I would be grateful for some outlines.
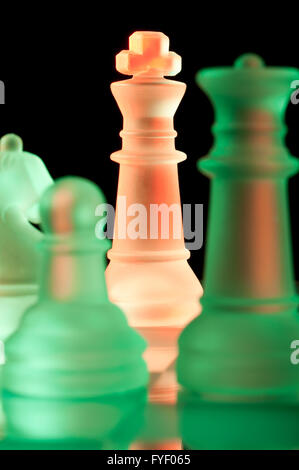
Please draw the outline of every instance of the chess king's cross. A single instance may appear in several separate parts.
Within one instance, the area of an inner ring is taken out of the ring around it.
[[[180,72],[181,68],[181,57],[173,52],[169,51],[169,38],[161,32],[140,31],[131,35],[129,39],[129,50],[122,50],[116,57],[116,69],[121,73],[127,75],[141,75],[145,77],[154,77],[173,76]]]

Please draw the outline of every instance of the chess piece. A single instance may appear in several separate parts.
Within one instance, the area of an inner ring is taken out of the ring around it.
[[[69,177],[61,179],[44,193],[40,205],[41,218],[45,236],[41,244],[42,258],[40,287],[38,302],[24,314],[19,330],[7,340],[6,347],[7,360],[4,369],[4,408],[6,393],[34,398],[61,398],[84,399],[132,390],[145,387],[147,383],[147,369],[141,356],[146,343],[134,330],[129,327],[125,317],[118,307],[109,302],[106,287],[104,273],[105,269],[104,254],[107,248],[107,240],[97,239],[95,235],[95,210],[98,204],[104,203],[103,195],[93,183],[78,177]]]
[[[290,360],[291,342],[299,336],[298,316],[296,309],[298,300],[293,275],[287,196],[287,178],[298,171],[298,161],[290,156],[283,141],[285,130],[282,120],[288,102],[291,82],[299,75],[298,69],[266,67],[258,56],[249,54],[239,58],[233,68],[216,68],[204,70],[197,75],[197,81],[211,98],[216,110],[216,123],[214,127],[215,142],[209,157],[199,161],[199,168],[212,177],[204,280],[203,313],[185,329],[179,340],[180,352],[178,363],[178,377],[181,384],[206,398],[254,400],[262,399],[297,398],[299,390],[299,372]]]
[[[176,133],[173,128],[173,116],[184,94],[186,86],[181,82],[165,79],[164,76],[176,75],[181,70],[181,58],[173,52],[169,52],[169,39],[163,33],[145,31],[134,33],[129,39],[129,50],[120,52],[116,57],[116,70],[126,75],[134,75],[131,79],[116,82],[111,85],[111,90],[117,102],[124,119],[123,129],[120,134],[122,138],[122,149],[112,154],[111,159],[120,164],[113,244],[108,254],[110,261],[106,273],[107,284],[110,300],[118,305],[125,311],[130,325],[137,329],[148,341],[149,346],[145,356],[151,374],[159,374],[170,366],[177,354],[177,339],[180,332],[189,321],[200,312],[199,298],[202,292],[202,287],[188,264],[189,251],[185,249],[180,201],[177,164],[186,158],[185,154],[175,149],[174,140]],[[165,209],[169,232],[164,233],[161,211],[155,219],[152,214],[156,208]],[[138,210],[140,224],[144,228],[138,234],[131,228]],[[171,210],[174,206],[178,211],[173,217],[174,224],[171,223]]]
[[[37,295],[38,251],[35,246],[42,237],[42,233],[30,223],[40,223],[37,207],[40,196],[48,186],[52,184],[52,179],[41,159],[35,155],[23,151],[23,144],[21,138],[13,134],[9,134],[1,138],[0,145],[0,340],[4,341],[16,329],[24,310],[36,301]],[[4,361],[4,357],[1,353],[0,363]]]

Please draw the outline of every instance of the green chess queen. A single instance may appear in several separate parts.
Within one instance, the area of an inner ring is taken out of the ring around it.
[[[286,128],[282,121],[291,91],[291,84],[299,75],[298,69],[267,67],[257,55],[249,54],[238,58],[234,67],[214,68],[201,71],[197,76],[197,82],[207,93],[215,107],[216,122],[213,127],[215,142],[208,158],[199,160],[199,168],[212,178],[204,280],[203,312],[183,332],[179,340],[178,378],[181,384],[206,399],[235,401],[286,400],[297,400],[299,389],[299,369],[290,362],[292,340],[299,338],[298,300],[295,289],[292,260],[287,193],[287,178],[298,172],[299,162],[289,155],[283,140]]]

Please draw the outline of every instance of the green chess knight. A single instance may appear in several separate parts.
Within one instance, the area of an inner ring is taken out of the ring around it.
[[[45,189],[52,185],[53,181],[43,162],[38,156],[23,150],[23,143],[21,138],[14,134],[7,134],[1,138],[0,143],[0,366],[5,362],[5,355],[4,342],[17,328],[21,318],[25,311],[36,302],[38,291],[38,277],[39,255],[37,245],[43,237],[42,232],[32,224],[40,224],[40,219],[38,209],[39,200]],[[0,436],[2,425],[2,407],[0,402]],[[2,382],[2,372],[0,368],[0,389]]]
[[[145,348],[145,342],[134,330],[130,328],[122,311],[108,300],[104,274],[105,268],[105,256],[108,242],[95,236],[96,219],[95,214],[96,207],[106,201],[97,186],[87,180],[77,177],[67,177],[59,180],[45,192],[41,199],[40,210],[45,237],[40,246],[42,259],[41,264],[39,297],[37,303],[26,311],[17,332],[9,338],[6,344],[6,363],[4,367],[4,409],[11,394],[31,398],[48,399],[52,398],[75,399],[86,399],[143,388],[147,385],[147,370],[141,355]]]
[[[37,156],[23,150],[23,143],[21,138],[14,134],[7,134],[1,138],[0,145],[0,340],[5,340],[17,327],[21,317],[26,309],[36,301],[38,289],[38,278],[39,255],[36,245],[43,238],[43,234],[31,224],[41,223],[38,211],[38,204],[41,196],[47,187],[51,186],[53,181],[42,160]],[[2,360],[0,351],[0,364]]]
[[[293,273],[287,193],[287,178],[298,172],[299,162],[289,155],[284,143],[286,128],[282,121],[291,91],[290,85],[299,75],[299,70],[290,68],[266,67],[261,58],[253,54],[247,54],[236,60],[234,67],[214,68],[201,71],[196,78],[198,83],[211,99],[215,107],[214,144],[209,156],[199,161],[199,168],[212,178],[204,278],[203,312],[183,332],[179,340],[178,378],[181,384],[209,400],[292,400],[298,398],[299,386],[299,369],[290,362],[291,342],[299,337],[299,321],[297,311],[297,298]]]

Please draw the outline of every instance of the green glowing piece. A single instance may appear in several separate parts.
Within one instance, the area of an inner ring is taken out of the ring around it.
[[[212,177],[204,281],[203,313],[184,329],[179,341],[180,353],[178,364],[178,375],[180,383],[194,391],[211,397],[253,399],[264,397],[288,397],[299,396],[299,370],[290,362],[291,342],[299,337],[298,315],[296,309],[298,300],[295,291],[290,237],[287,192],[287,178],[298,171],[299,162],[289,155],[283,140],[286,129],[282,122],[290,94],[292,81],[299,78],[298,69],[266,67],[257,55],[248,54],[237,59],[234,67],[208,69],[198,73],[197,82],[206,91],[215,107],[214,144],[209,156],[200,160],[199,166],[202,171]]]
[[[36,244],[42,237],[42,233],[29,222],[39,223],[40,219],[37,208],[40,197],[47,187],[52,184],[52,179],[41,159],[33,154],[23,151],[23,142],[19,136],[12,134],[8,134],[1,138],[0,145],[0,340],[4,340],[16,329],[20,319],[25,310],[30,305],[36,301],[38,268],[39,262]],[[2,350],[0,350],[0,364],[4,360]]]
[[[122,311],[108,300],[104,275],[107,240],[95,238],[96,221],[95,212],[97,206],[104,203],[104,198],[100,190],[92,183],[79,177],[67,177],[59,180],[44,193],[40,205],[40,212],[45,236],[40,247],[42,256],[39,301],[25,313],[18,331],[7,340],[6,347],[7,362],[4,367],[4,391],[33,398],[88,398],[132,390],[146,386],[148,374],[142,356],[146,343],[128,324]]]

